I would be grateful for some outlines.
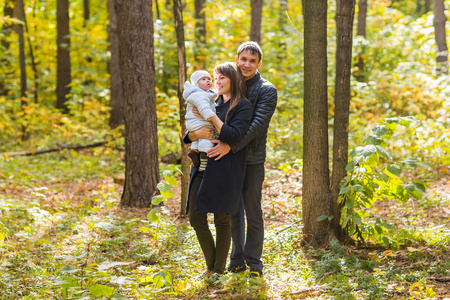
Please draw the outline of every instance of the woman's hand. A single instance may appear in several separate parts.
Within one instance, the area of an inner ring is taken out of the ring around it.
[[[217,145],[208,151],[207,154],[210,158],[216,157],[215,159],[216,161],[220,159],[224,156],[230,152],[231,148],[228,144],[222,141],[218,140],[213,140],[210,142],[215,143],[217,143]]]
[[[201,138],[202,139],[212,139],[214,134],[214,131],[212,126],[204,126],[199,129],[195,131],[191,132],[189,132],[188,136],[189,140],[194,141],[195,141]]]
[[[202,118],[202,116],[199,112],[196,106],[194,106],[193,105],[192,112],[194,115],[194,116]]]

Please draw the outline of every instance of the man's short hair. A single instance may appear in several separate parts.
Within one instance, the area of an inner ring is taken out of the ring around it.
[[[237,53],[238,58],[243,51],[250,51],[250,53],[254,55],[257,54],[259,58],[259,61],[261,61],[263,55],[262,51],[260,47],[257,43],[252,41],[242,43],[238,48]]]

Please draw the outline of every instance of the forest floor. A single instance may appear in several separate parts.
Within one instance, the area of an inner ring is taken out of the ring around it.
[[[431,271],[428,276],[419,279],[427,282],[435,294],[426,295],[425,289],[419,288],[415,289],[412,284],[404,283],[403,287],[397,288],[407,293],[396,296],[389,295],[389,299],[425,299],[450,299],[450,254],[449,243],[444,247],[427,245],[425,240],[420,241],[419,245],[412,245],[412,239],[397,250],[391,250],[387,247],[383,247],[371,245],[348,246],[345,251],[348,256],[353,256],[363,260],[376,260],[381,263],[389,264],[405,273],[411,274],[416,270],[422,270],[434,262],[441,263],[446,263],[447,269],[445,274],[435,274]],[[448,232],[450,228],[450,177],[444,177],[430,184],[428,193],[439,195],[435,201],[427,202],[411,199],[406,203],[394,201],[378,202],[373,208],[378,216],[394,224],[396,228],[413,227],[417,230],[433,230],[433,228],[445,228]],[[298,220],[298,211],[302,209],[300,200],[302,193],[301,172],[291,170],[287,172],[276,170],[267,170],[266,177],[263,188],[263,197],[262,204],[266,231],[271,229],[272,234],[277,234],[292,226],[300,228]],[[295,299],[316,299],[325,288],[316,287],[293,292],[289,296]],[[179,197],[174,197],[165,203],[173,218],[180,214]],[[270,283],[271,277],[278,277],[270,273],[265,275],[266,284],[270,286],[273,294],[280,295],[284,285],[274,286]],[[214,287],[206,290],[206,294],[212,291],[214,297]],[[271,265],[271,261],[265,261],[265,265]],[[313,254],[309,259],[315,259]],[[374,273],[378,273],[376,267]],[[273,295],[273,299],[279,298]],[[238,295],[236,299],[240,299]]]
[[[148,226],[151,235],[145,235],[135,220],[146,220],[150,209],[125,209],[118,206],[123,187],[121,183],[108,177],[65,183],[38,182],[29,188],[14,184],[0,185],[0,204],[4,222],[19,222],[22,227],[6,241],[0,259],[0,288],[5,290],[0,299],[41,299],[45,294],[50,299],[70,298],[69,284],[82,295],[101,293],[88,285],[91,281],[115,287],[114,291],[130,299],[450,299],[450,225],[450,177],[444,177],[430,184],[427,200],[411,200],[405,203],[390,201],[378,203],[374,208],[377,215],[396,225],[397,239],[403,242],[397,249],[372,245],[332,245],[326,250],[310,250],[301,248],[301,202],[302,188],[300,171],[267,169],[263,192],[263,206],[266,234],[263,258],[265,265],[263,278],[255,280],[247,275],[232,276],[231,289],[225,294],[217,293],[225,285],[212,286],[203,282],[193,282],[192,277],[204,270],[203,259],[193,232],[185,218],[180,216],[179,186],[172,189],[176,196],[165,201],[160,210],[167,221],[156,227]],[[64,217],[50,222],[43,220],[36,223],[37,216],[19,221],[23,216],[7,207],[8,201],[30,201],[38,196],[40,209],[53,212],[54,217],[64,211]],[[141,282],[138,286],[151,285],[151,279],[135,274],[150,271],[162,274],[165,270],[171,272],[171,283],[165,287],[153,282],[152,292],[145,294],[133,285],[123,284],[132,279]],[[91,278],[86,281],[88,267],[106,260],[119,262],[110,269],[114,274],[106,276],[107,271],[97,272],[90,268]],[[56,264],[56,256],[60,267],[73,277],[63,276],[48,265]],[[70,253],[73,260],[61,257]],[[27,219],[32,229],[24,226]],[[24,231],[32,232],[27,237]],[[114,229],[105,229],[111,225]],[[61,277],[66,281],[57,281]]]

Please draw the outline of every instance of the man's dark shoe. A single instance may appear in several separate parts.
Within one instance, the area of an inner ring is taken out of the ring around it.
[[[254,268],[250,268],[250,274],[249,272],[250,277],[262,277],[263,275],[263,274],[262,270],[261,270]]]
[[[245,271],[247,270],[245,269],[247,269],[245,265],[243,266],[229,265],[228,268],[228,272],[235,273],[241,273]]]

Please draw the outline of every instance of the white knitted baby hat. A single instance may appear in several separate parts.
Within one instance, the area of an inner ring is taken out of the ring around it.
[[[198,87],[198,80],[204,77],[209,77],[211,79],[210,73],[204,70],[198,70],[193,73],[190,78],[191,84],[192,84]]]

